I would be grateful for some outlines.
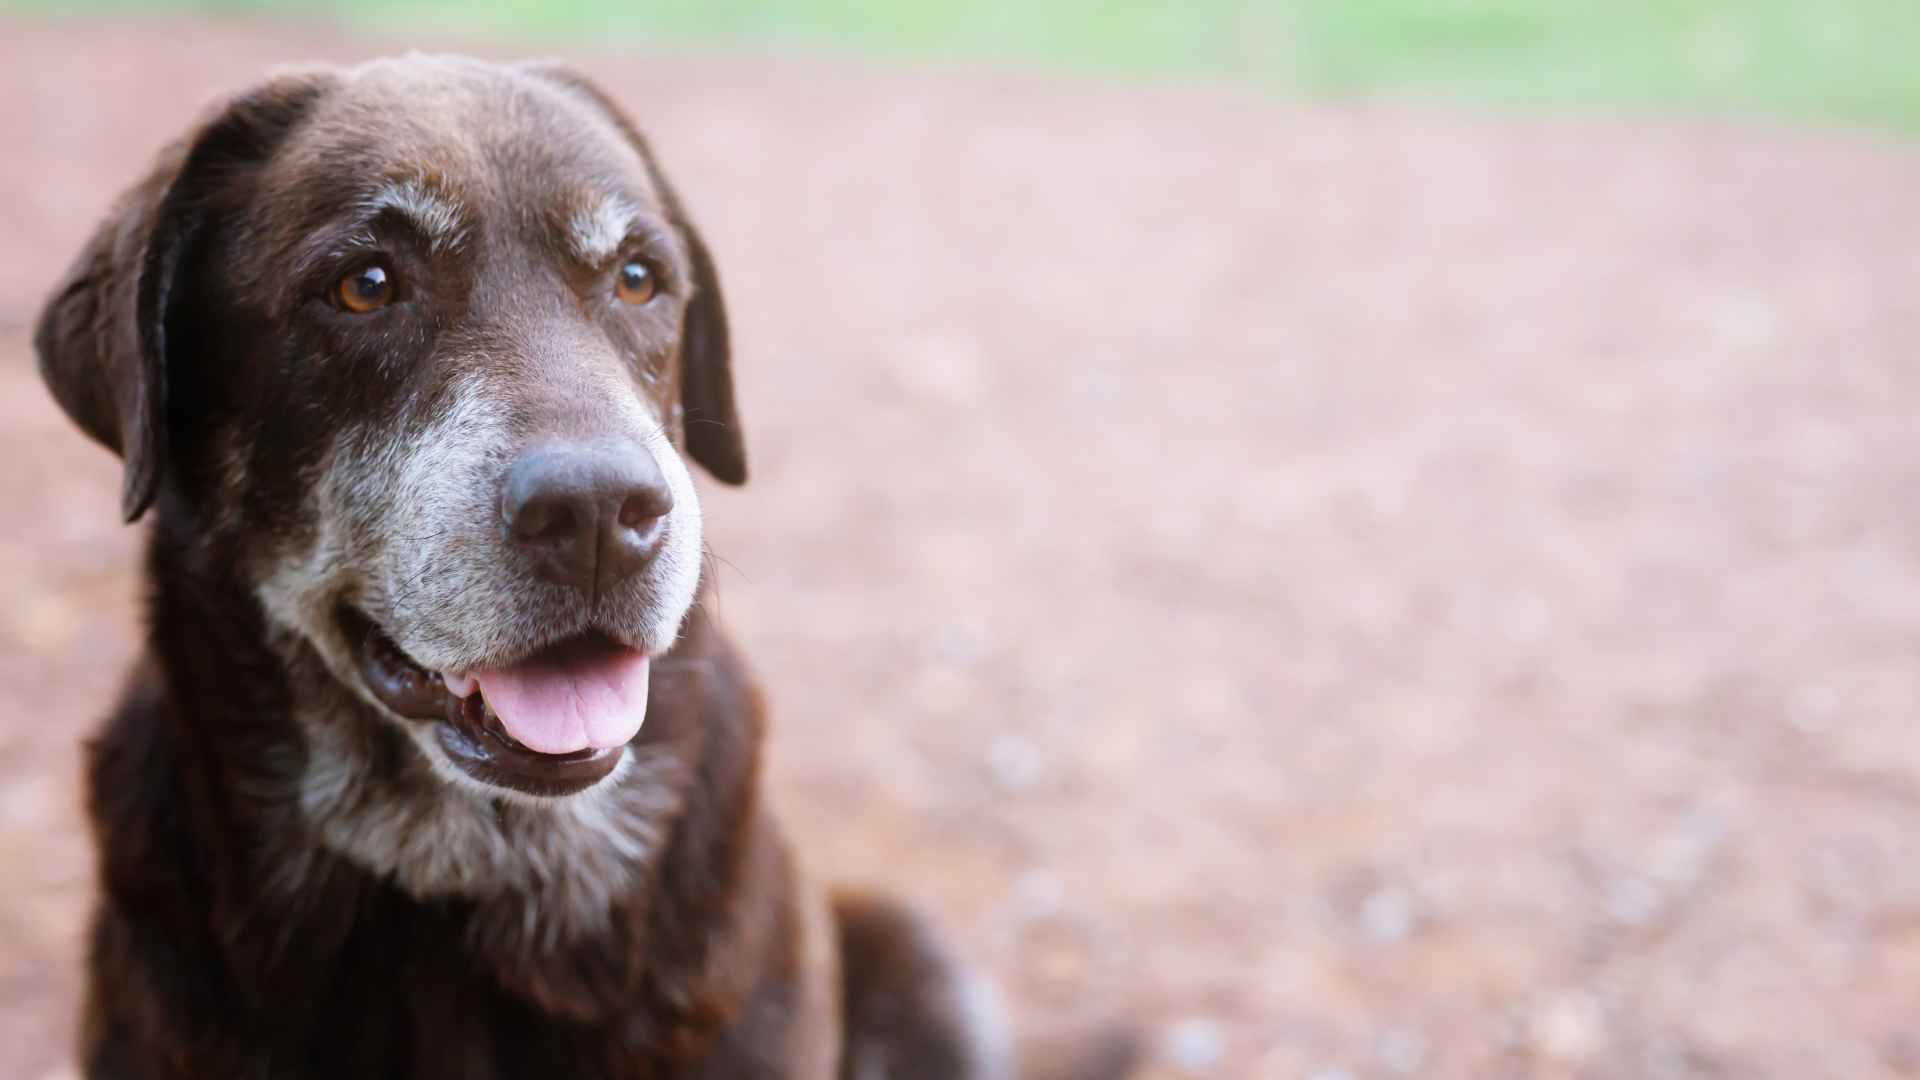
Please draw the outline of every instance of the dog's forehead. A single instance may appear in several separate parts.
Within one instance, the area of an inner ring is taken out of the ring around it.
[[[604,110],[586,96],[533,71],[460,58],[411,55],[350,68],[270,166],[268,190],[286,199],[306,203],[302,218],[363,201],[397,185],[425,189],[473,214],[508,208],[517,213],[542,210],[567,214],[588,211],[607,198],[659,212],[662,202],[641,152]]]

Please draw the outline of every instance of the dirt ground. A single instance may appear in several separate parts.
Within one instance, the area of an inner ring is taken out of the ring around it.
[[[1920,149],[1889,139],[1686,122],[1473,117],[1408,109],[1295,107],[1220,88],[1125,89],[1013,76],[635,50],[581,58],[644,120],[717,249],[734,308],[754,483],[707,497],[725,620],[771,688],[775,797],[823,873],[889,883],[937,909],[1033,1015],[1125,1007],[1152,1025],[1156,1077],[1891,1077],[1920,1075]],[[116,525],[116,464],[66,426],[36,382],[26,333],[39,301],[109,200],[206,101],[282,60],[350,57],[399,45],[263,25],[0,24],[0,771],[0,1075],[63,1076],[91,867],[76,802],[78,751],[135,648],[138,531]]]

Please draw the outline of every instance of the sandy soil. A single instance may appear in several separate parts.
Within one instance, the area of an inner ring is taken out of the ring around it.
[[[1297,108],[1225,90],[1101,88],[1004,75],[892,72],[794,60],[632,52],[582,60],[644,119],[717,247],[730,290],[756,481],[708,499],[726,619],[771,687],[775,794],[820,869],[891,884],[935,907],[1034,1013],[1125,1006],[1153,1025],[1157,1077],[1871,1077],[1920,1075],[1920,365],[1920,148],[1890,140],[1684,123],[1475,118],[1413,110]],[[0,1074],[61,1075],[91,870],[76,798],[77,751],[135,648],[138,532],[115,524],[116,466],[59,418],[32,373],[26,329],[46,289],[109,200],[206,101],[281,60],[351,56],[395,46],[272,27],[1,23],[0,36],[0,646]]]

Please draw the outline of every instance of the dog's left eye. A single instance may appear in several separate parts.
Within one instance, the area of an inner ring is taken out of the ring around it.
[[[385,307],[393,298],[394,289],[391,276],[384,266],[376,263],[362,267],[345,275],[336,282],[332,298],[339,307],[353,314],[367,314]]]
[[[616,284],[616,295],[624,303],[637,305],[646,303],[655,295],[657,288],[655,277],[645,264],[638,260],[630,260],[620,267]]]

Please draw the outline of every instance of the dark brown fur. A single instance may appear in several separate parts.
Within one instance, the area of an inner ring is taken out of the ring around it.
[[[688,795],[651,888],[627,898],[606,933],[552,952],[475,939],[487,923],[478,901],[421,902],[303,838],[288,798],[301,749],[282,721],[286,689],[254,627],[221,597],[169,586],[166,573],[154,603],[156,659],[137,673],[125,703],[90,750],[89,804],[101,848],[102,909],[94,933],[82,1062],[91,1076],[605,1076],[776,1076],[796,1033],[757,1018],[787,1014],[803,989],[795,882],[780,838],[754,798],[761,708],[736,658],[701,618],[660,676],[643,741],[671,748],[688,762]],[[262,888],[290,862],[303,864],[297,891]],[[176,555],[163,531],[154,544],[153,566],[167,567]]]
[[[296,72],[225,105],[122,200],[47,307],[36,342],[51,390],[82,429],[126,459],[123,513],[157,512],[149,554],[150,647],[87,761],[101,887],[80,1052],[89,1077],[727,1077],[961,1080],[1002,1076],[970,1010],[981,987],[910,912],[878,899],[843,897],[834,909],[804,875],[758,796],[763,708],[748,671],[696,604],[653,667],[651,705],[609,809],[650,839],[628,866],[632,883],[589,912],[561,874],[455,888],[407,887],[403,867],[373,867],[327,838],[308,805],[317,772],[350,770],[362,813],[403,810],[423,822],[476,805],[425,765],[408,729],[341,684],[334,632],[299,605],[348,599],[390,619],[405,645],[472,662],[487,647],[475,625],[423,626],[373,568],[388,509],[366,445],[425,438],[476,372],[505,386],[516,439],[558,430],[590,433],[627,416],[567,380],[587,376],[643,402],[684,452],[724,481],[742,482],[746,467],[731,382],[725,312],[711,258],[635,130],[595,88],[552,67],[503,70],[420,59],[382,70],[429,92],[386,109],[341,106],[350,73]],[[426,178],[478,204],[489,231],[457,256],[399,256],[434,299],[384,321],[341,322],[301,291],[340,268],[325,239],[356,182],[397,162],[428,163]],[[573,299],[534,212],[574,196],[566,177],[622,185],[658,216],[670,306],[628,319]],[[573,620],[644,638],[663,600],[636,591],[581,613],[556,607],[527,625]],[[556,828],[541,807],[496,798],[479,824],[504,845]],[[1095,1069],[1046,1075],[1119,1076],[1129,1054],[1115,1041]],[[451,555],[491,570],[484,529]],[[326,536],[342,547],[322,573],[309,567]],[[367,499],[323,513],[316,491]],[[621,173],[621,145],[637,154],[644,176]],[[555,377],[554,356],[582,365]],[[404,534],[387,544],[441,542]]]

